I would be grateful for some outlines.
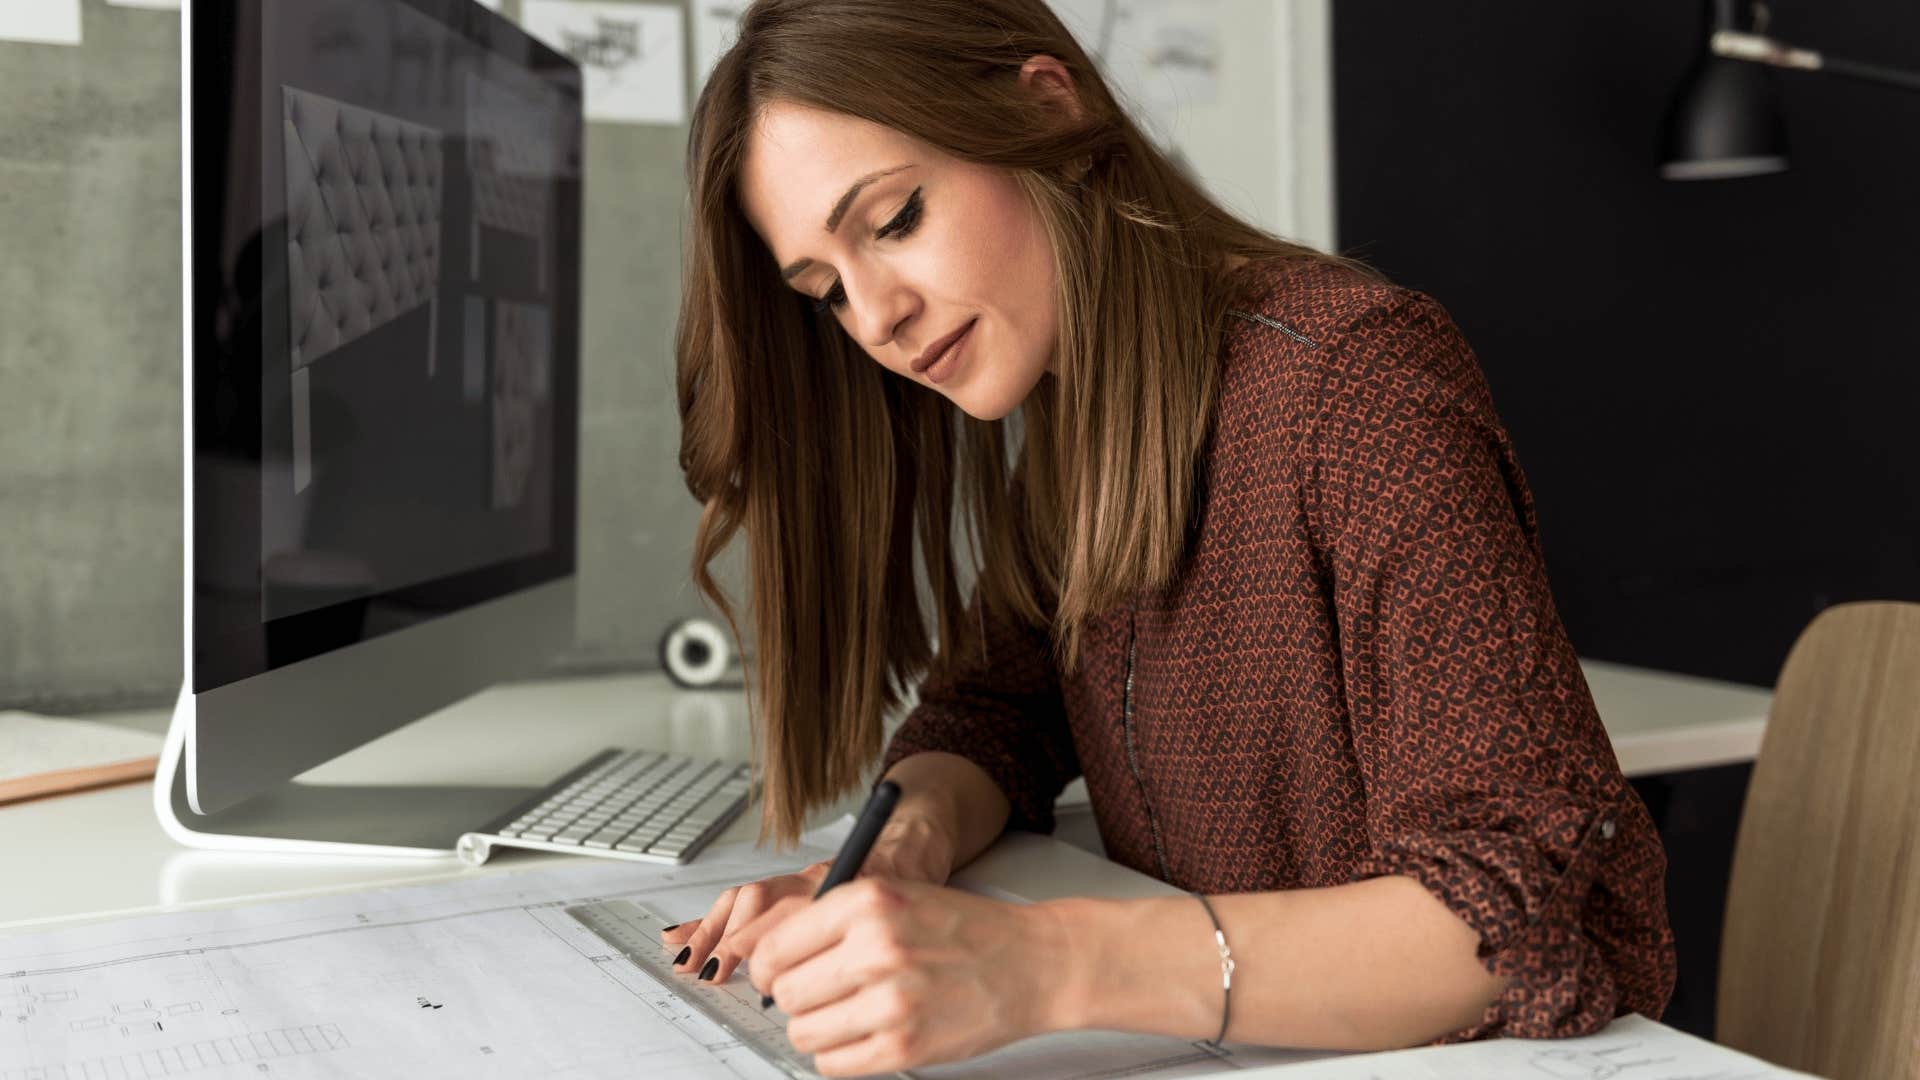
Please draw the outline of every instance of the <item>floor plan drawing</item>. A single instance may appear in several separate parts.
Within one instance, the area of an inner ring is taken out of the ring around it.
[[[246,1036],[163,1045],[133,1053],[75,1060],[43,1067],[0,1071],[0,1080],[94,1080],[124,1080],[161,1076],[176,1076],[233,1066],[258,1065],[278,1058],[345,1048],[347,1044],[333,1024],[294,1029],[278,1029]]]
[[[587,954],[605,952],[560,909],[566,901],[629,893],[700,908],[747,871],[704,859],[699,866],[667,869],[596,866],[513,875],[478,875],[471,880],[209,911],[180,912],[0,938],[0,1080],[73,1080],[102,1077],[532,1076],[665,1075],[738,1080],[780,1075],[686,1017],[637,1005],[630,972],[608,973]],[[656,1000],[674,996],[656,984],[648,988]]]
[[[0,1080],[145,1080],[152,1077],[673,1077],[694,1080],[768,1080],[808,1074],[804,1057],[779,1065],[766,1039],[784,1040],[783,1018],[764,1019],[743,973],[720,985],[697,983],[651,953],[661,921],[698,917],[721,889],[828,857],[832,848],[807,844],[771,858],[742,845],[711,849],[696,863],[677,867],[595,863],[515,874],[480,873],[437,883],[206,910],[180,911],[46,930],[0,933]],[[1268,1063],[1256,1054],[1224,1058],[1182,1040],[1111,1033],[1077,1033],[1031,1039],[971,1061],[915,1073],[942,1080],[1019,1075],[1044,1080],[1189,1076]],[[569,912],[589,908],[627,912],[629,940],[617,946]],[[748,1032],[713,1006],[747,1001],[761,1030]]]

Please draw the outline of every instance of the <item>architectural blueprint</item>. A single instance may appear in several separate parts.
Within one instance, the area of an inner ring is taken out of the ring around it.
[[[1806,1074],[1789,1070],[1661,1025],[1634,1014],[1626,1014],[1595,1035],[1555,1040],[1498,1039],[1318,1061],[1310,1067],[1312,1080],[1483,1080],[1492,1076],[1512,1080],[1816,1080]],[[1277,1069],[1282,1076],[1306,1075],[1308,1070]]]
[[[781,857],[762,856],[741,845],[713,849],[696,862],[679,868],[596,863],[516,874],[478,874],[440,883],[131,918],[0,936],[0,1080],[144,1080],[151,1077],[663,1077],[740,1080],[784,1075],[692,1005],[691,994],[744,994],[743,973],[721,988],[649,973],[566,913],[568,906],[625,899],[671,921],[699,916],[720,889],[832,855],[816,834],[813,842]],[[1148,1036],[1087,1033],[1031,1039],[973,1061],[925,1071],[926,1077],[1023,1076],[1069,1080],[1099,1076],[1174,1077],[1243,1068],[1287,1056],[1215,1055],[1193,1043]]]

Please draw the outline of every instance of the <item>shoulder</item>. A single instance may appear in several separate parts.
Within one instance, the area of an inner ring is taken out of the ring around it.
[[[1233,294],[1222,335],[1221,421],[1251,410],[1301,433],[1334,415],[1413,406],[1443,409],[1466,405],[1474,412],[1491,405],[1476,358],[1447,310],[1430,296],[1336,263],[1247,265],[1230,278]]]
[[[1321,346],[1342,335],[1365,315],[1417,294],[1385,280],[1368,276],[1359,270],[1335,263],[1268,262],[1245,265],[1228,276],[1230,321],[1228,334],[1257,341],[1263,336],[1255,327],[1278,331],[1297,343]]]
[[[1315,369],[1420,366],[1437,358],[1425,346],[1464,346],[1464,341],[1446,309],[1429,295],[1336,263],[1249,265],[1229,278],[1231,298],[1223,339],[1231,361],[1261,358]]]

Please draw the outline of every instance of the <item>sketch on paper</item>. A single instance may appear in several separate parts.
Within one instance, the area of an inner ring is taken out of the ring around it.
[[[697,864],[668,868],[592,865],[216,910],[178,912],[0,938],[0,1014],[25,1001],[35,1010],[24,1020],[0,1024],[0,1080],[41,1080],[55,1076],[251,1075],[261,1063],[286,1080],[338,1075],[475,1076],[672,1076],[686,1080],[784,1080],[785,1075],[739,1035],[716,1024],[695,997],[711,999],[753,1020],[766,1019],[742,973],[723,984],[701,984],[666,971],[652,925],[633,959],[568,912],[579,905],[629,901],[676,919],[702,912],[719,889],[830,856],[833,848],[809,842],[793,852],[771,857],[740,844],[709,849]],[[1040,1080],[1091,1080],[1098,1076],[1185,1077],[1219,1069],[1219,1057],[1182,1039],[1087,1031],[1025,1040],[981,1058],[924,1071],[929,1080],[960,1080],[1017,1075]],[[116,1001],[130,1022],[124,1035],[107,1026],[73,1029],[71,1020],[111,1015]],[[1235,1050],[1235,1061],[1245,1067],[1262,1059]]]
[[[678,6],[600,2],[596,0],[523,0],[522,27],[580,63],[585,74],[585,114],[589,121],[676,124],[684,121],[686,110],[683,15]]]
[[[1175,107],[1191,104],[1210,104],[1217,100],[1222,47],[1217,26],[1210,23],[1159,21],[1153,26],[1145,57],[1146,66],[1153,76],[1146,84],[1156,103]]]
[[[50,1080],[54,1077],[139,1077],[181,1074],[341,1050],[350,1044],[337,1025],[327,1023],[224,1033],[206,1028],[201,1000],[109,1000],[112,991],[97,993],[98,986],[46,985],[40,973],[14,972],[4,977],[15,980],[10,997],[0,997],[0,1016],[12,1019],[9,1029],[25,1034],[35,1043],[52,1046],[64,1021],[65,1045],[83,1047],[82,1053],[52,1066],[12,1067],[6,1055],[0,1052],[0,1080]],[[192,972],[175,971],[169,983],[197,981]],[[185,958],[192,962],[199,954],[190,950]],[[228,1009],[222,1015],[231,1016],[239,1010]]]

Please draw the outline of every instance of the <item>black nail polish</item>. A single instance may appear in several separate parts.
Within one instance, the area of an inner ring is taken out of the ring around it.
[[[692,947],[688,946],[682,949],[673,961],[673,965],[677,966],[686,962],[690,956]]]
[[[773,998],[769,995],[764,995],[761,999],[760,1007],[764,1010],[771,1006],[773,1003]]]
[[[701,969],[698,977],[702,980],[710,981],[716,972],[719,964],[718,957],[709,957]]]
[[[662,933],[674,931],[681,924],[677,923],[662,928]]]

